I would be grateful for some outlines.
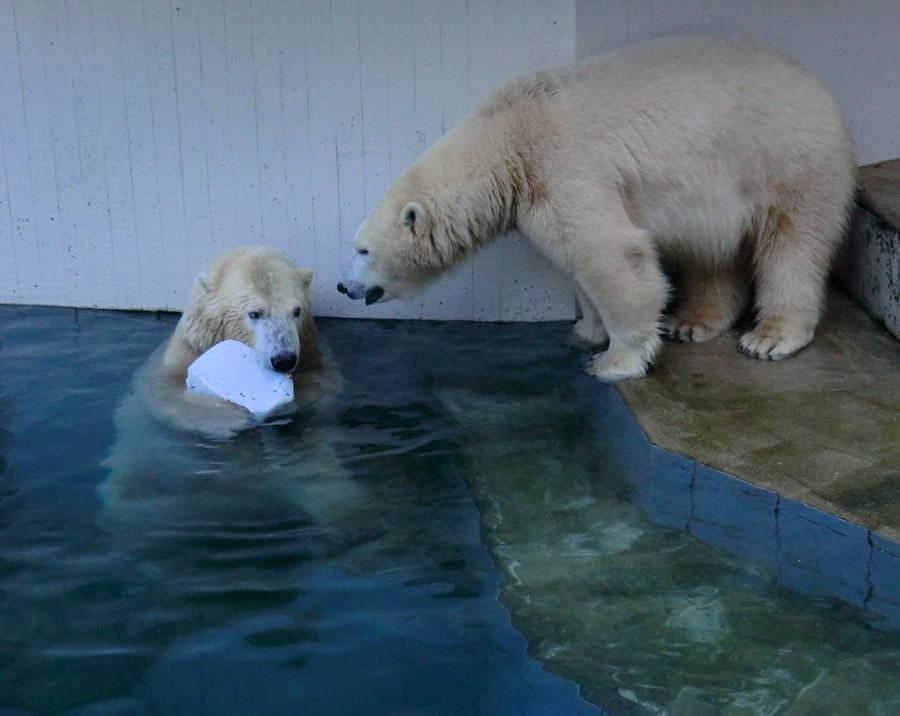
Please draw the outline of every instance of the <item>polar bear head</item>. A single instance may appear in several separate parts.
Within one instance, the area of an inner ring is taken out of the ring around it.
[[[383,198],[360,227],[355,239],[354,251],[338,285],[338,290],[352,299],[365,299],[367,304],[408,296],[496,235],[514,227],[517,184],[510,169],[511,160],[489,130],[485,118],[477,114],[464,121],[425,152],[390,185]]]
[[[367,304],[385,301],[410,294],[440,272],[449,261],[441,223],[435,213],[434,205],[412,172],[407,172],[397,180],[358,230],[354,244],[354,251],[338,286],[338,290],[352,299],[364,298]]]
[[[180,329],[187,342],[200,354],[224,339],[237,340],[255,349],[264,365],[282,373],[291,373],[298,367],[304,343],[316,339],[309,294],[312,271],[296,267],[283,253],[264,247],[238,247],[225,252],[198,275],[188,307],[182,316]]]

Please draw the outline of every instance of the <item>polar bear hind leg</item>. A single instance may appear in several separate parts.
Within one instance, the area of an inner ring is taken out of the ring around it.
[[[831,260],[839,245],[844,225],[843,212],[822,212],[821,207],[809,204],[799,204],[787,209],[782,207],[770,209],[759,223],[760,228],[753,247],[753,264],[757,326],[741,337],[739,347],[742,352],[760,359],[779,360],[799,351],[811,342],[822,310],[827,278]]]
[[[726,260],[712,267],[702,262],[695,263],[680,270],[678,276],[680,301],[674,312],[665,320],[665,327],[669,336],[675,340],[700,343],[715,338],[731,328],[741,315],[749,302],[750,292],[749,273],[735,260]]]

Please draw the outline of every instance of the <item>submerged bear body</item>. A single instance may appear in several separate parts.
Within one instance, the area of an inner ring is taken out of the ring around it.
[[[155,350],[135,373],[131,389],[115,411],[116,439],[104,463],[109,473],[98,489],[104,506],[100,521],[117,534],[132,533],[143,540],[151,531],[208,517],[239,514],[235,504],[244,501],[248,505],[278,503],[331,519],[349,506],[360,492],[333,453],[338,431],[329,412],[330,398],[338,395],[342,379],[316,329],[309,294],[312,271],[296,267],[284,254],[264,247],[237,247],[220,254],[197,277],[191,298],[172,335]],[[269,465],[265,435],[266,427],[245,408],[223,399],[186,390],[185,380],[189,364],[202,353],[224,339],[238,340],[255,349],[265,365],[293,376],[295,403],[270,423],[294,424],[300,436],[291,445],[303,468],[279,458]]]

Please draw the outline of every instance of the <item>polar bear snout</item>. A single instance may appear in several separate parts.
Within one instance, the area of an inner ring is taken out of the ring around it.
[[[292,373],[298,362],[298,356],[296,352],[283,351],[271,357],[270,361],[272,369],[281,373]]]
[[[356,300],[364,296],[364,289],[361,284],[354,282],[346,282],[342,281],[337,284],[337,290],[341,293],[346,295],[353,300]]]
[[[341,293],[347,295],[350,299],[355,300],[361,299],[366,297],[368,290],[363,284],[353,281],[343,281],[343,280],[337,284],[337,290]]]
[[[374,303],[382,299],[385,293],[384,289],[380,286],[366,287],[361,284],[354,282],[344,282],[342,281],[337,284],[337,290],[354,300],[364,298],[367,305]]]
[[[284,373],[292,373],[297,367],[302,347],[297,325],[292,318],[280,318],[273,316],[268,316],[257,320],[250,326],[254,333],[254,342],[256,351],[263,365],[277,372]]]
[[[380,279],[372,269],[367,251],[355,251],[347,265],[337,286],[337,290],[353,300],[364,299],[366,304],[370,305],[379,301],[389,300],[387,293],[380,283]]]

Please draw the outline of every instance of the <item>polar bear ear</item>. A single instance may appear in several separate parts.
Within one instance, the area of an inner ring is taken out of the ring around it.
[[[429,217],[424,207],[420,204],[416,202],[410,202],[401,210],[400,219],[404,226],[408,227],[415,236],[422,236],[427,233],[429,225]]]
[[[212,289],[213,279],[213,274],[207,271],[203,271],[198,274],[195,281],[195,291],[200,295],[204,295],[210,293]]]
[[[304,289],[309,289],[313,275],[313,271],[309,269],[303,268],[297,268],[301,283]]]

